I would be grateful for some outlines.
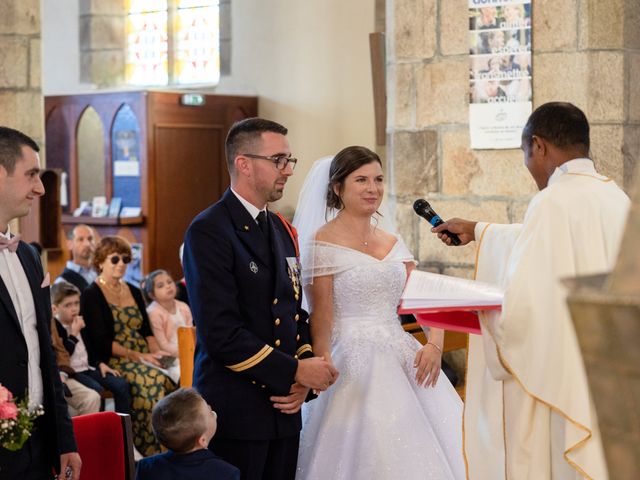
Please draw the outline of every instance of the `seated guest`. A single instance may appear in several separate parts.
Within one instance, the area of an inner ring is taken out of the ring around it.
[[[78,224],[68,233],[67,243],[71,256],[71,260],[67,261],[65,268],[60,276],[56,279],[56,283],[64,280],[76,286],[81,292],[91,284],[95,279],[97,274],[92,265],[92,258],[95,247],[95,236],[92,228],[83,224]]]
[[[73,416],[99,412],[101,400],[99,394],[94,390],[83,385],[75,379],[75,373],[71,365],[69,356],[58,334],[52,319],[51,332],[52,345],[56,356],[56,360],[60,373],[60,378],[63,384],[64,396],[69,408],[69,414]]]
[[[188,293],[186,285],[186,281],[183,276],[181,279],[175,282],[177,291],[176,295],[176,299],[185,303],[189,305]],[[182,266],[183,252],[184,248],[184,244],[181,244],[179,251],[179,258]]]
[[[169,450],[168,452],[141,460],[137,465],[136,480],[240,480],[240,470],[219,458],[208,449],[208,445],[215,433],[217,427],[216,414],[199,394],[194,389],[181,389],[164,398],[154,407],[152,416],[153,430],[160,443]]]
[[[156,270],[147,277],[144,283],[144,291],[152,303],[146,308],[149,317],[154,335],[161,349],[167,352],[174,357],[178,357],[178,340],[177,329],[181,326],[192,326],[193,324],[191,312],[187,304],[176,299],[176,286],[170,275],[164,270]],[[178,382],[180,371],[179,362],[177,358],[168,369],[173,380]]]
[[[161,365],[159,359],[169,355],[159,349],[152,333],[141,291],[122,279],[131,260],[131,247],[127,241],[118,236],[105,236],[97,245],[92,262],[99,274],[95,281],[81,295],[81,313],[86,323],[89,360],[91,364],[106,363],[128,380],[131,387],[132,405],[132,424],[135,447],[145,456],[159,453],[160,449],[151,429],[151,412],[154,405],[167,394],[177,389],[172,380],[158,369]]]
[[[127,380],[121,377],[119,372],[111,368],[103,361],[94,366],[90,365],[84,337],[85,322],[80,314],[80,292],[77,287],[63,280],[53,285],[51,289],[51,298],[55,329],[61,339],[70,359],[70,364],[75,372],[73,378],[85,386],[92,389],[101,394],[105,388],[112,392],[116,411],[121,413],[130,414],[131,404],[130,386]]]

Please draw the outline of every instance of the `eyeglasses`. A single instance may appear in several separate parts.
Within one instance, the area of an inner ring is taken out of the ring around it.
[[[291,169],[294,170],[297,163],[298,159],[289,155],[283,155],[267,156],[252,154],[241,154],[244,156],[249,158],[262,159],[268,160],[274,163],[279,170],[284,170],[287,166],[287,165],[291,164]]]
[[[125,265],[130,263],[132,259],[131,256],[127,255],[123,255],[122,257],[118,255],[114,255],[110,258],[110,262],[114,265],[117,265],[120,261],[121,260]]]

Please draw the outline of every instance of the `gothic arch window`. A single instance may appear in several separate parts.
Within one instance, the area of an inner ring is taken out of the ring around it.
[[[165,85],[218,84],[220,76],[220,0],[127,0],[126,36],[127,40],[126,73],[126,83],[133,85]]]

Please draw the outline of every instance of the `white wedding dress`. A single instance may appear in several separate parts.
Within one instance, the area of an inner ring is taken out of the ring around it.
[[[421,345],[401,327],[396,311],[406,279],[405,262],[412,261],[413,257],[400,237],[384,259],[380,260],[356,250],[324,242],[313,242],[311,252],[313,260],[303,273],[309,277],[333,274],[334,324],[332,338],[332,360],[341,374],[335,384],[303,407],[303,422],[296,480],[383,480],[465,479],[465,469],[462,454],[462,401],[442,372],[435,388],[419,387],[415,380],[414,358]]]

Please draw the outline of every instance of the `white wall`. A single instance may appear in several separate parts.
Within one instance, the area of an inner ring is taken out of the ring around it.
[[[79,0],[41,0],[42,68],[42,87],[44,95],[85,93],[91,90],[91,85],[80,83],[79,11]]]
[[[259,114],[283,124],[290,129],[289,138],[294,154],[301,160],[295,174],[290,180],[279,208],[294,207],[300,187],[313,161],[322,156],[335,153],[345,146],[357,144],[375,148],[375,138],[368,36],[374,29],[374,0],[233,0],[232,4],[232,75],[223,78],[215,91],[219,93],[239,93],[259,96]],[[43,74],[43,90],[46,95],[89,91],[91,86],[79,82],[78,0],[42,0]]]
[[[278,204],[280,208],[295,207],[297,196],[305,176],[314,160],[326,155],[335,153],[345,146],[357,144],[375,148],[375,136],[368,36],[374,29],[374,0],[236,0],[232,3],[232,75],[221,80],[217,92],[247,91],[259,95],[259,114],[284,124],[290,130],[289,137],[293,152],[300,160],[294,176],[290,179],[283,200]]]

